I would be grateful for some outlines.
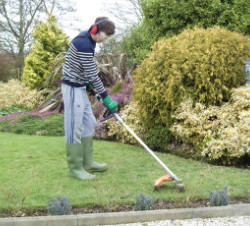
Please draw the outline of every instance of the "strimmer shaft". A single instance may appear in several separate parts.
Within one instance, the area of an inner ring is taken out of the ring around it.
[[[171,175],[174,180],[179,181],[181,180],[165,165],[155,154],[139,137],[135,134],[133,130],[129,128],[130,127],[126,125],[120,116],[116,113],[114,113],[114,115],[117,120],[121,124],[127,129],[140,144],[149,152],[162,167]]]

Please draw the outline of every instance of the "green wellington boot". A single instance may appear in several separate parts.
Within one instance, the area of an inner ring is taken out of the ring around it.
[[[77,178],[75,179],[84,180],[93,179],[97,176],[88,173],[88,172],[85,171],[82,164],[83,160],[82,144],[66,144],[67,156],[67,160],[69,169],[69,173],[70,177]]]
[[[93,159],[93,137],[91,136],[89,137],[85,137],[81,139],[83,152],[83,157],[84,155],[83,162],[83,168],[87,171],[91,172],[98,171],[103,171],[107,169],[108,167],[108,165],[106,163],[102,164],[94,162]]]

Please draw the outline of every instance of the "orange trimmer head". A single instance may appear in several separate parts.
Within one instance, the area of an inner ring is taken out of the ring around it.
[[[183,191],[185,190],[184,185],[180,179],[176,180],[169,174],[166,175],[159,178],[155,181],[154,189],[157,189],[163,182],[167,182],[175,180],[177,183],[175,184],[175,188],[179,191]]]
[[[159,178],[155,181],[154,188],[156,188],[160,186],[163,182],[168,182],[173,180],[173,179],[170,174],[166,174],[168,175],[165,175]]]

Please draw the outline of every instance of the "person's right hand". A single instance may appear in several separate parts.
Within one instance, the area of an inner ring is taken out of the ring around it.
[[[102,101],[106,107],[110,110],[112,110],[118,107],[118,102],[110,98],[109,94],[108,96],[102,99]]]

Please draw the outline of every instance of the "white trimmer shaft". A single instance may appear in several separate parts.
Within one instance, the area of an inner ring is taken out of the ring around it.
[[[149,152],[151,156],[153,156],[156,161],[165,169],[167,173],[169,173],[174,180],[178,182],[179,182],[183,181],[177,177],[166,165],[162,162],[150,148],[139,138],[129,126],[125,124],[125,123],[122,119],[117,113],[113,113],[117,121],[125,127],[139,143]]]

